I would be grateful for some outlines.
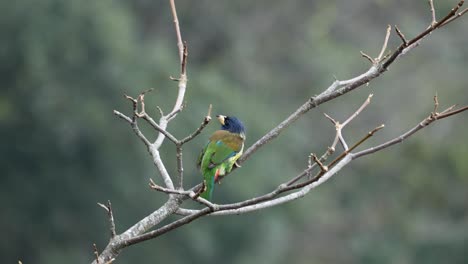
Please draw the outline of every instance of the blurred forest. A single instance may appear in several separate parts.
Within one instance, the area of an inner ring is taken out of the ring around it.
[[[174,30],[168,1],[156,0],[0,1],[0,164],[1,169],[0,188],[0,258],[2,263],[78,263],[88,263],[93,259],[92,243],[101,249],[109,242],[107,215],[95,202],[112,201],[118,233],[160,206],[167,197],[148,188],[148,178],[160,180],[145,147],[132,132],[130,127],[112,114],[113,108],[128,114],[132,110],[122,94],[136,95],[149,87],[156,90],[146,96],[147,111],[157,118],[156,105],[168,111],[176,97],[176,84],[167,78],[179,72]],[[461,114],[432,125],[404,143],[353,163],[333,179],[304,198],[289,204],[246,215],[225,217],[208,217],[160,237],[124,250],[116,263],[360,263],[468,263],[468,164],[467,115]],[[185,136],[199,126],[211,102],[215,113],[235,115],[245,122],[248,146],[285,118],[309,97],[322,91],[336,78],[347,79],[365,71],[370,64],[358,54],[360,50],[375,56],[380,51],[387,24],[397,24],[409,38],[429,26],[431,18],[427,1],[345,0],[238,1],[179,0],[177,4],[182,33],[189,47],[187,107],[168,128],[176,137]],[[385,122],[386,128],[365,144],[370,146],[399,135],[426,117],[433,107],[432,98],[437,91],[441,105],[468,104],[468,19],[462,18],[435,33],[369,85],[311,111],[272,143],[261,150],[215,190],[215,202],[235,202],[265,193],[306,167],[309,152],[321,153],[332,143],[334,128],[323,116],[325,112],[340,120],[351,114],[370,93],[375,93],[371,104],[343,133],[350,144],[375,126]],[[208,135],[218,127],[213,121],[202,135],[185,147],[186,188],[200,182],[201,176],[195,167],[195,160]],[[172,144],[165,144],[161,152],[170,172],[175,172],[175,153]],[[434,1],[439,17],[446,13],[457,1]],[[389,48],[394,50],[400,40],[392,35]],[[144,127],[147,135],[157,136],[149,127]]]

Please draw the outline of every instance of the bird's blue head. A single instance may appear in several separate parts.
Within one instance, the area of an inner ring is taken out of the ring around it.
[[[237,118],[232,116],[216,115],[217,119],[218,119],[222,126],[221,127],[222,130],[226,130],[232,133],[236,133],[238,134],[245,135],[245,130],[244,126],[240,120]]]

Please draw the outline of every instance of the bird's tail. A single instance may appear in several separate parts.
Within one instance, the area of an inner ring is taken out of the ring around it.
[[[215,175],[217,171],[218,170],[207,170],[204,175],[205,190],[200,196],[205,199],[210,201],[212,197],[213,192],[215,183]]]

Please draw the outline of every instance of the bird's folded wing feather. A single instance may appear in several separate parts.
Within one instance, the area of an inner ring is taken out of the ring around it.
[[[242,148],[243,143],[243,139],[240,135],[221,130],[215,132],[210,138],[210,142],[206,148],[213,148],[213,153],[210,160],[214,167],[215,166],[236,155]]]

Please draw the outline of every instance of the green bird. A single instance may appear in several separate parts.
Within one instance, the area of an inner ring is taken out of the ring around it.
[[[233,166],[238,158],[241,156],[243,151],[245,138],[245,129],[241,121],[235,117],[221,115],[217,115],[217,118],[221,124],[221,129],[214,132],[209,139],[209,141],[200,154],[197,165],[201,170],[204,180],[205,190],[201,193],[201,197],[211,201],[215,182],[218,180],[219,176],[223,176],[231,171]]]

